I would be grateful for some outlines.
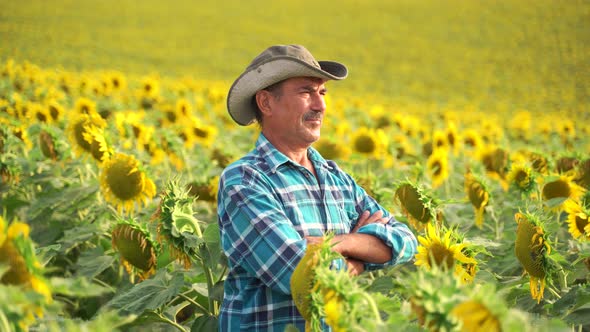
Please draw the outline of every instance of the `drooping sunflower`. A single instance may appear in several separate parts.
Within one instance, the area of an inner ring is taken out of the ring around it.
[[[575,180],[576,183],[582,187],[588,190],[590,190],[590,158],[583,161],[578,165]]]
[[[112,246],[119,254],[123,265],[130,276],[132,283],[136,274],[142,280],[146,279],[155,273],[156,269],[158,246],[152,239],[148,230],[133,220],[121,220],[111,229],[111,236]]]
[[[39,144],[42,154],[46,157],[53,160],[57,160],[59,155],[56,144],[56,137],[46,130],[44,129],[39,132]]]
[[[573,200],[569,200],[564,203],[564,210],[568,215],[567,220],[568,226],[568,230],[571,235],[575,239],[586,241],[590,241],[590,210],[585,206],[577,201]]]
[[[444,269],[454,271],[455,275],[463,281],[467,283],[472,281],[475,275],[477,264],[477,260],[465,253],[470,252],[469,248],[470,244],[458,241],[459,237],[451,229],[444,231],[444,237],[439,234],[443,232],[438,230],[440,226],[435,226],[430,222],[427,227],[427,231],[425,236],[418,236],[419,245],[416,257],[415,265],[424,267],[428,269],[434,266]]]
[[[547,257],[551,251],[551,247],[544,229],[543,224],[536,215],[529,213],[522,213],[520,212],[515,214],[515,219],[517,223],[517,235],[515,243],[515,254],[517,258],[530,278],[530,287],[532,298],[540,302],[543,297],[546,282],[550,276],[550,263]]]
[[[418,231],[423,231],[429,223],[436,221],[437,217],[437,204],[434,199],[429,196],[424,189],[408,181],[404,181],[399,184],[395,192],[395,196],[394,197],[396,202],[404,214],[408,219],[410,224]]]
[[[533,172],[531,167],[524,163],[513,163],[507,175],[507,181],[509,185],[527,196],[535,187],[535,176]]]
[[[549,176],[543,179],[543,183],[541,191],[542,198],[548,208],[555,211],[559,211],[563,208],[563,203],[568,200],[577,200],[585,193],[585,189],[579,186],[573,181],[572,176],[563,175]]]
[[[119,212],[125,211],[129,213],[133,210],[136,204],[147,203],[149,199],[153,198],[156,194],[156,188],[154,183],[140,168],[140,164],[134,156],[121,153],[117,153],[102,164],[100,177],[101,187],[101,191],[107,201],[115,205]]]
[[[439,148],[433,150],[433,152],[427,160],[427,170],[432,182],[432,187],[435,189],[439,187],[446,181],[449,176],[449,168],[448,153],[446,149]]]
[[[90,143],[85,139],[84,134],[93,127],[101,128],[105,128],[107,124],[105,120],[101,118],[99,114],[93,113],[95,114],[73,114],[66,130],[70,141],[76,154],[81,156],[85,153],[91,153],[92,148]]]
[[[504,190],[508,190],[508,183],[506,180],[506,175],[508,168],[508,160],[509,154],[505,149],[491,145],[482,149],[480,157],[481,161],[484,166],[486,170],[486,174],[491,178],[499,181],[500,184]]]
[[[576,157],[572,156],[562,156],[556,160],[555,169],[556,172],[560,174],[569,174],[574,172],[577,166],[580,162]]]
[[[474,174],[470,172],[465,174],[465,179],[464,186],[469,200],[474,208],[476,217],[475,223],[480,229],[483,225],[485,208],[488,205],[490,196],[489,191],[483,180],[478,177]]]

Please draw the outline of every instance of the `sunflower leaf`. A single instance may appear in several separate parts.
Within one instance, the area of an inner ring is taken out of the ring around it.
[[[105,307],[119,309],[122,314],[140,314],[147,310],[154,310],[163,306],[178,293],[183,285],[183,277],[182,273],[177,273],[171,276],[163,270],[160,270],[154,277],[135,285],[130,289],[116,295]]]

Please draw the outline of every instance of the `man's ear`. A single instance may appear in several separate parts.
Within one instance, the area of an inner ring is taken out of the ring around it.
[[[257,92],[255,96],[257,105],[262,113],[265,114],[269,114],[271,110],[270,104],[270,100],[271,96],[270,92],[265,90],[261,90]]]

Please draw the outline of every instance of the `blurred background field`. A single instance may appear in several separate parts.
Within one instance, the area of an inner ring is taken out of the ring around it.
[[[228,261],[221,250],[217,217],[217,187],[222,169],[253,148],[258,127],[239,127],[228,117],[225,101],[229,86],[256,54],[273,43],[303,43],[319,59],[343,61],[351,70],[348,80],[328,83],[327,110],[320,140],[313,145],[325,158],[334,160],[421,240],[415,263],[400,265],[352,278],[337,278],[344,283],[312,289],[321,291],[339,289],[349,308],[336,313],[372,313],[357,296],[361,286],[378,305],[377,316],[340,315],[347,330],[379,331],[457,330],[473,322],[486,331],[590,331],[590,1],[509,0],[487,1],[277,1],[35,1],[0,0],[0,331],[194,331],[216,331]],[[453,276],[430,271],[431,264],[453,270]],[[483,328],[482,315],[498,329]],[[317,276],[330,277],[326,270]]]
[[[156,72],[169,77],[190,77],[198,79],[230,81],[240,73],[253,56],[269,45],[277,43],[300,43],[306,45],[318,59],[337,59],[350,66],[350,79],[333,86],[333,91],[359,94],[392,100],[406,100],[440,104],[467,102],[493,111],[497,106],[512,109],[523,108],[533,112],[544,111],[587,112],[590,99],[589,79],[590,75],[590,2],[581,0],[563,1],[474,1],[460,0],[438,1],[302,1],[164,1],[69,1],[27,1],[4,0],[0,4],[0,60],[12,58],[18,62],[29,61],[42,67],[58,67],[78,71],[115,69],[130,75]]]

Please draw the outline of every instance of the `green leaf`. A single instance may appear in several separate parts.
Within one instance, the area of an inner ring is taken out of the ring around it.
[[[217,331],[218,329],[218,319],[216,316],[208,315],[203,315],[196,318],[191,327],[191,332],[201,332]]]
[[[220,234],[219,225],[216,223],[212,223],[208,225],[203,234],[203,238],[207,244],[218,245],[220,242]]]
[[[122,314],[136,314],[138,315],[147,310],[154,310],[159,308],[166,304],[171,299],[180,292],[180,290],[183,285],[183,276],[180,272],[171,276],[161,269],[154,277],[135,285],[130,289],[115,296],[105,307],[119,309]]]
[[[116,291],[111,288],[110,289],[94,283],[90,283],[87,278],[82,277],[70,278],[66,278],[52,277],[50,281],[52,292],[54,293],[83,298],[88,297],[93,297]]]
[[[103,251],[98,248],[94,249],[96,250],[91,250],[83,252],[77,262],[77,275],[86,277],[90,279],[98,275],[111,266],[115,260],[115,257],[107,255],[101,255]]]

